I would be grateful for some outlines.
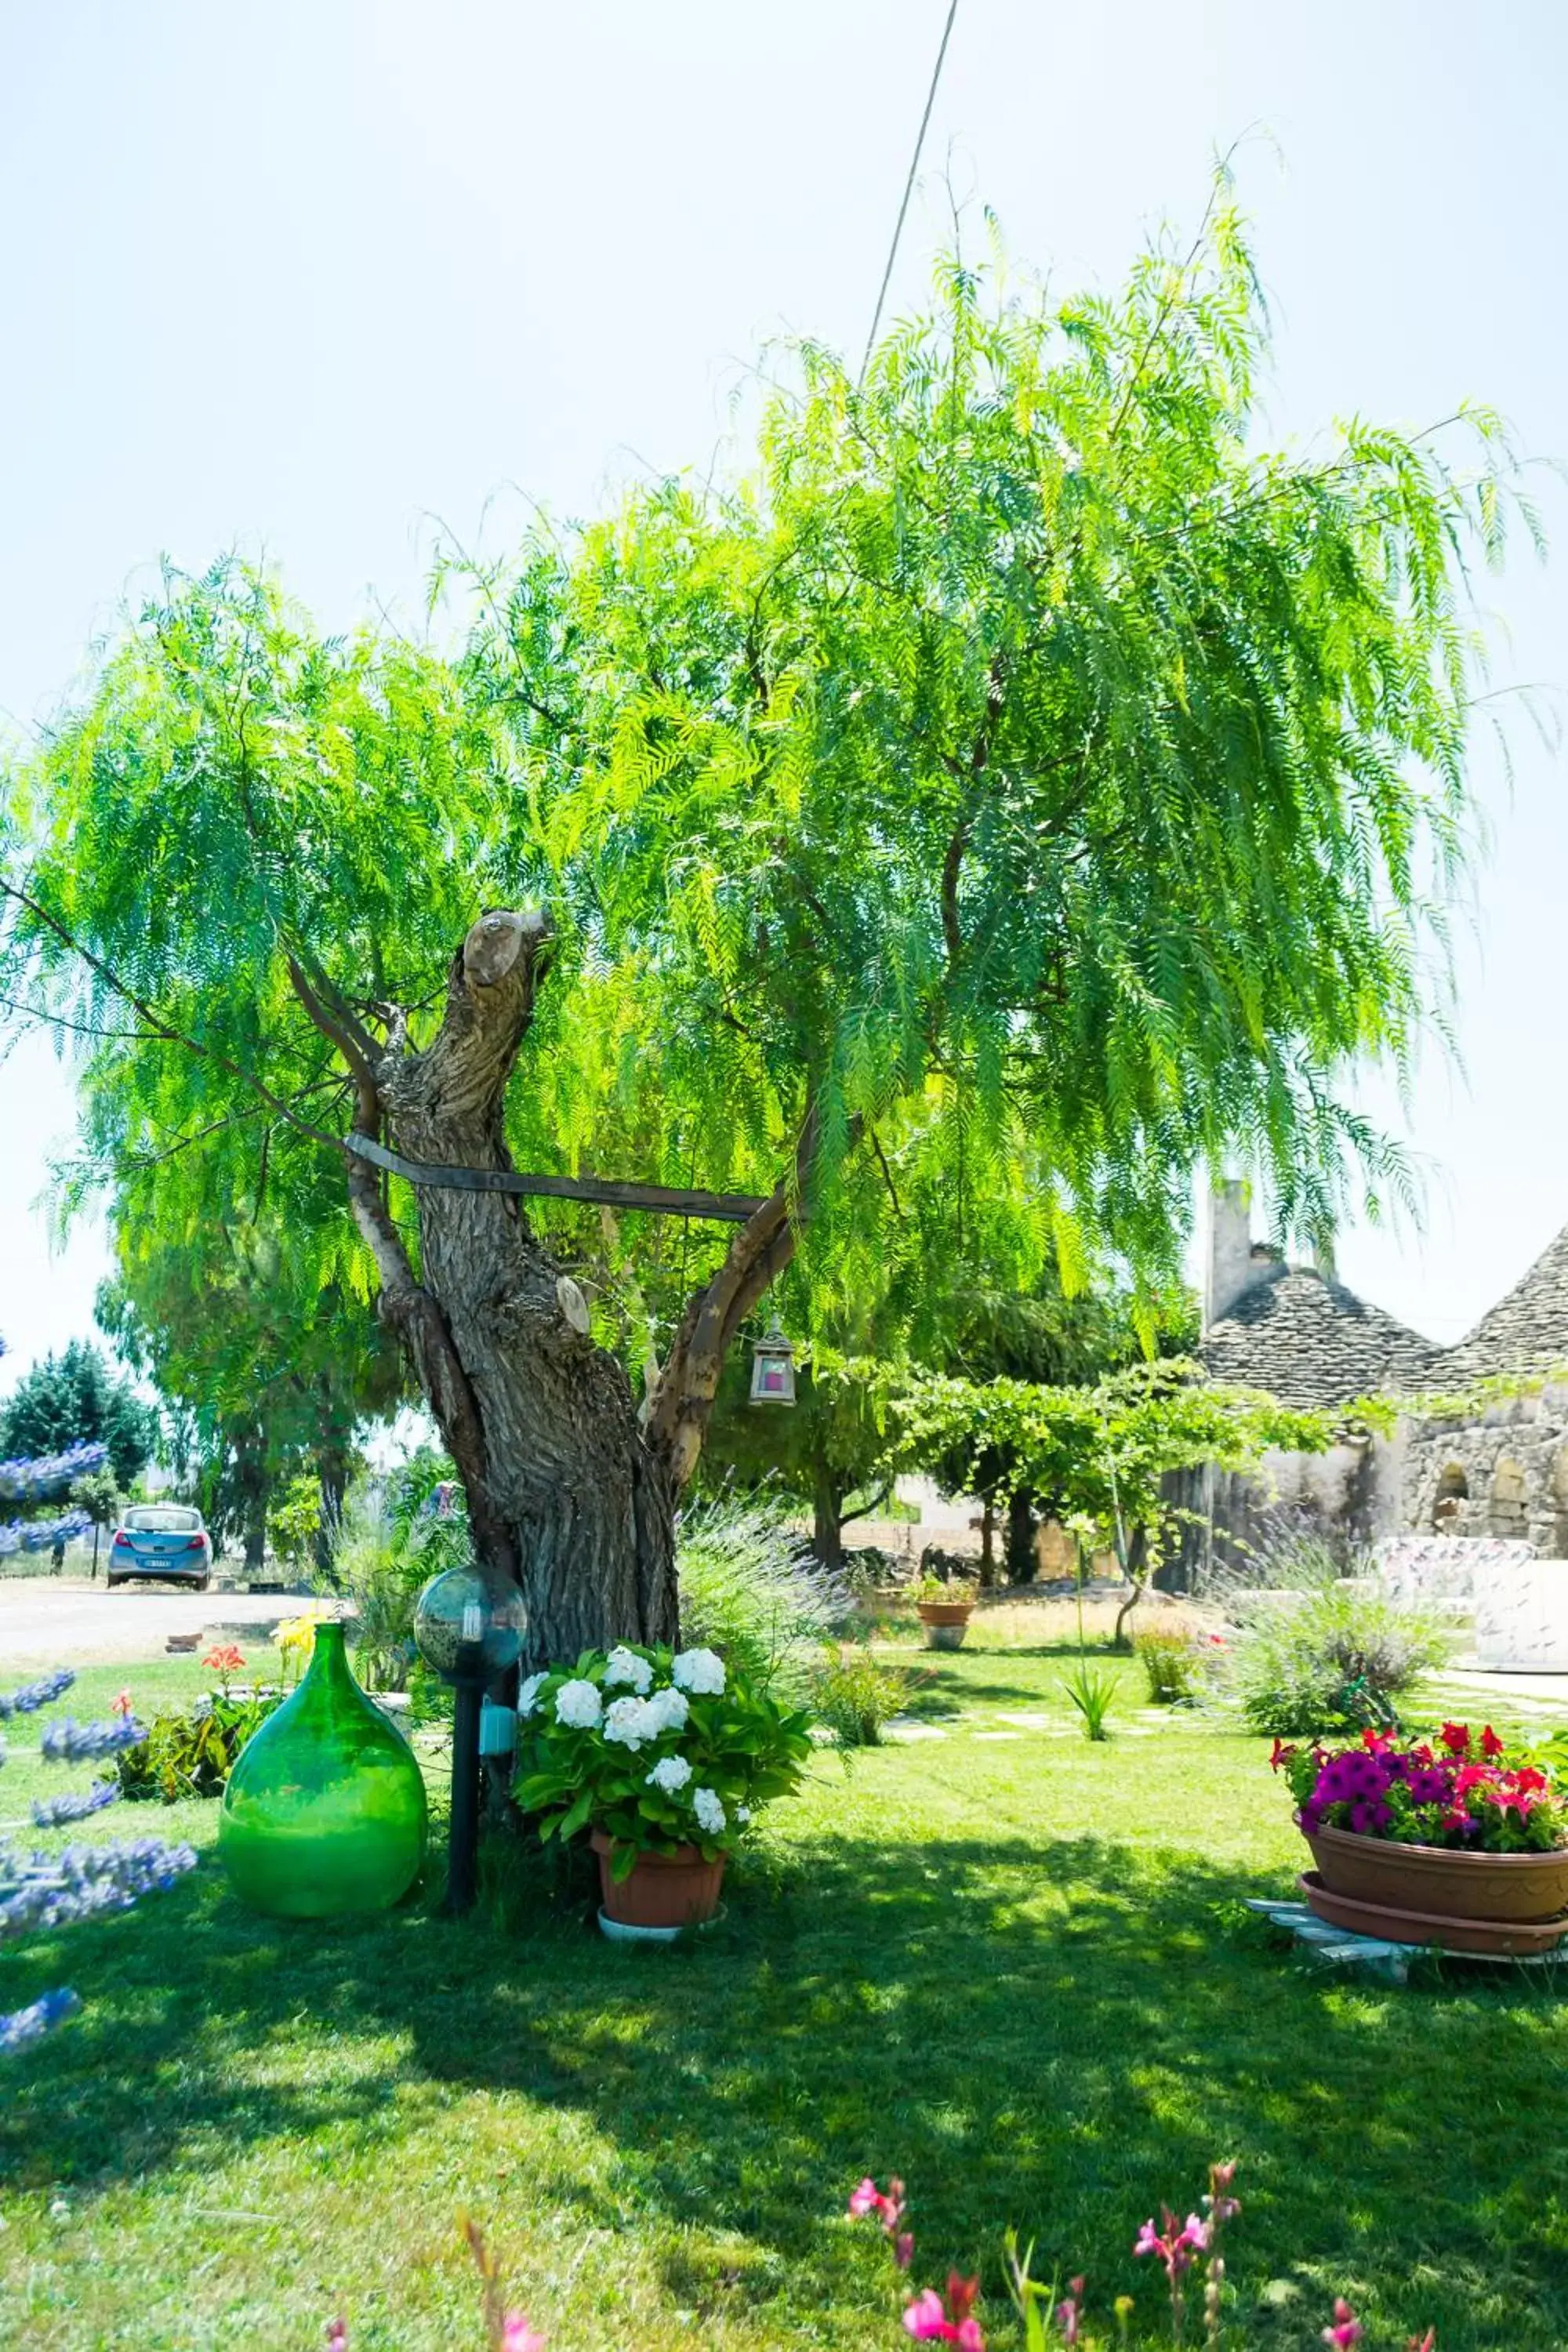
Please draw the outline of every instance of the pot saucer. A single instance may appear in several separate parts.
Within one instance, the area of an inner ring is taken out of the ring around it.
[[[1568,1932],[1568,1914],[1542,1922],[1486,1921],[1401,1910],[1388,1906],[1363,1902],[1327,1891],[1315,1870],[1300,1875],[1298,1885],[1310,1911],[1328,1924],[1386,1942],[1435,1948],[1452,1953],[1499,1957],[1539,1955],[1552,1951]]]

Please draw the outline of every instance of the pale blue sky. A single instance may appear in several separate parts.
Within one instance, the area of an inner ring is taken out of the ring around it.
[[[632,465],[708,465],[739,363],[782,324],[860,349],[945,0],[576,0],[576,5],[272,0],[265,10],[113,0],[14,4],[0,14],[0,707],[24,730],[45,713],[141,567],[163,551],[195,566],[234,541],[266,546],[327,624],[416,601],[433,515],[477,534],[488,496],[511,483],[578,513]],[[1502,407],[1532,453],[1568,457],[1562,92],[1568,87],[1568,13],[1554,0],[1483,10],[1451,0],[1313,0],[1313,5],[963,0],[892,303],[912,299],[947,213],[939,173],[1000,212],[1013,249],[1067,284],[1117,278],[1152,220],[1196,221],[1213,151],[1249,133],[1237,162],[1278,320],[1271,430],[1302,434],[1351,409],[1421,425],[1469,394]],[[1568,825],[1564,767],[1519,725],[1513,802],[1484,742],[1474,769],[1497,834],[1464,966],[1465,1083],[1428,1055],[1407,1135],[1431,1164],[1426,1234],[1352,1233],[1341,1246],[1346,1278],[1437,1339],[1458,1337],[1568,1219],[1568,1122],[1562,1055]],[[0,1070],[0,1322],[20,1363],[88,1327],[102,1244],[88,1232],[51,1261],[37,1199],[48,1140],[69,1132],[69,1087],[38,1045]],[[1568,680],[1568,500],[1543,488],[1561,553],[1546,573],[1521,561],[1499,587],[1496,679]]]

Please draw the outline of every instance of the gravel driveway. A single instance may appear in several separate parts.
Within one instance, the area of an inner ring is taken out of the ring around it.
[[[223,1637],[268,1635],[281,1620],[299,1612],[301,1598],[286,1594],[180,1591],[162,1586],[121,1586],[113,1591],[77,1579],[0,1578],[0,1673],[19,1665],[145,1661],[163,1654],[168,1634],[180,1633]]]

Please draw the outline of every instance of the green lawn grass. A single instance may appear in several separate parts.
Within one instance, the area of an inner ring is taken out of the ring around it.
[[[912,1704],[934,1737],[816,1763],[805,1796],[775,1810],[761,1846],[732,1869],[725,1925],[689,1948],[628,1954],[591,1931],[587,1882],[493,1857],[482,1915],[454,1925],[421,1899],[367,1924],[274,1926],[232,1903],[215,1861],[134,1914],[0,1955],[0,2001],[10,2007],[63,1979],[83,1991],[87,2011],[0,2077],[0,2345],[305,2352],[341,2310],[355,2352],[448,2352],[482,2344],[475,2284],[457,2221],[471,2213],[552,2348],[889,2347],[904,2341],[880,2240],[842,2218],[847,2190],[865,2170],[907,2179],[920,2285],[980,2263],[993,2344],[1009,2345],[998,2245],[1008,2221],[1037,2241],[1037,2267],[1088,2271],[1093,2309],[1136,2293],[1135,2342],[1157,2338],[1162,2283],[1130,2255],[1135,2226],[1164,2199],[1188,2210],[1212,2156],[1238,2156],[1235,2343],[1308,2352],[1341,2288],[1389,2346],[1435,2321],[1443,2352],[1510,2352],[1568,2343],[1568,2172],[1560,2011],[1537,1979],[1449,1969],[1395,1991],[1316,1974],[1241,1910],[1244,1896],[1288,1888],[1302,1856],[1260,1743],[1188,1714],[1155,1718],[1128,1667],[1111,1742],[1084,1741],[1060,1694],[1064,1655],[987,1650],[930,1662]],[[85,1714],[129,1682],[142,1709],[206,1681],[195,1664],[88,1672],[71,1705]],[[95,1830],[214,1837],[214,1809],[111,1810]],[[42,1776],[16,1724],[0,1816],[14,1819]]]

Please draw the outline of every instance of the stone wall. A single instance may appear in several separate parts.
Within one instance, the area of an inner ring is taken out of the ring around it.
[[[1366,1548],[1398,1527],[1404,1477],[1403,1433],[1389,1441],[1374,1437],[1334,1446],[1323,1454],[1270,1453],[1254,1475],[1199,1470],[1166,1481],[1167,1499],[1180,1516],[1181,1536],[1175,1557],[1159,1580],[1172,1590],[1200,1588],[1211,1570],[1244,1576],[1258,1552],[1296,1527],[1320,1535],[1344,1552]]]
[[[1528,1541],[1544,1557],[1568,1557],[1568,1384],[1550,1381],[1537,1392],[1500,1399],[1487,1405],[1477,1418],[1413,1420],[1405,1424],[1400,1521],[1408,1530],[1472,1537],[1512,1538]]]

